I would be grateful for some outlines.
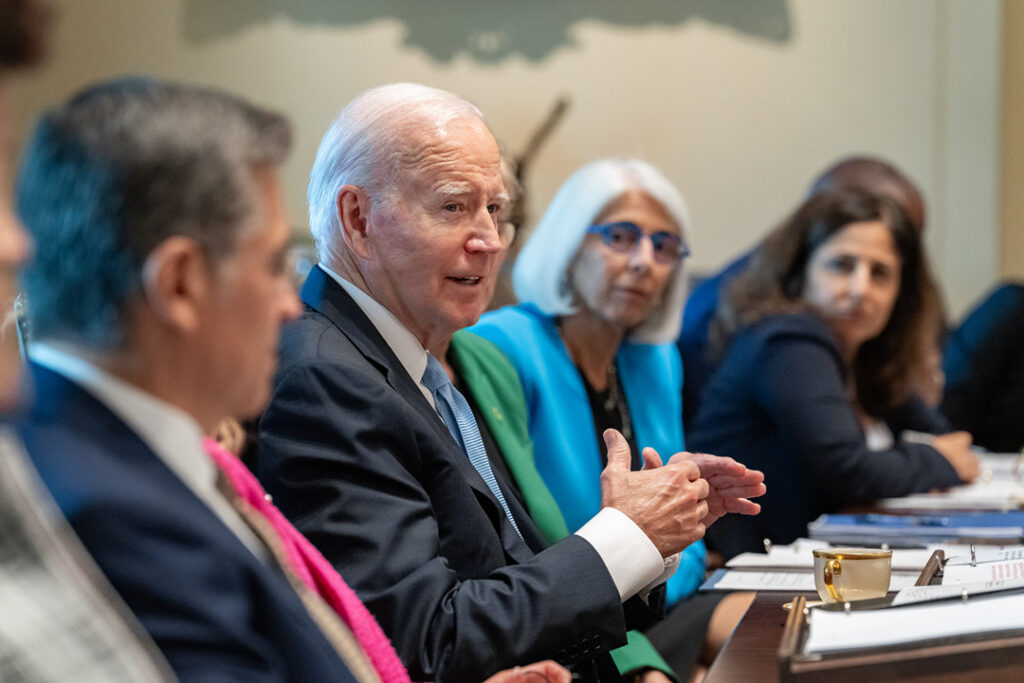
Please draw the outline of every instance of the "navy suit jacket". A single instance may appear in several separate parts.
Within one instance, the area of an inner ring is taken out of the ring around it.
[[[765,537],[776,543],[789,543],[807,534],[807,525],[821,514],[872,503],[879,499],[952,486],[961,483],[954,469],[939,452],[927,445],[899,440],[902,430],[944,432],[945,423],[914,397],[884,418],[897,440],[887,451],[869,451],[861,424],[847,397],[842,358],[836,342],[823,321],[813,313],[769,315],[737,332],[707,389],[689,443],[694,450],[732,457],[764,473],[768,492],[758,500],[763,510],[756,516],[727,515],[707,530],[707,546],[729,558],[741,552],[761,550]]]
[[[943,363],[946,379],[942,405],[942,410],[956,428],[970,431],[976,444],[997,452],[1016,452],[1024,445],[1024,327],[1024,283],[1006,283],[993,290],[963,321],[950,335],[945,345]]]
[[[29,455],[60,508],[103,572],[149,633],[182,681],[353,681],[347,668],[310,617],[282,572],[259,561],[126,424],[89,393],[57,373],[33,364],[35,400],[30,410],[13,419]]]
[[[622,605],[610,574],[592,545],[574,535],[546,549],[543,537],[514,496],[505,496],[526,542],[517,536],[494,497],[378,331],[346,292],[319,268],[314,268],[302,289],[305,313],[283,330],[280,365],[270,405],[259,425],[258,474],[279,507],[337,568],[376,616],[415,680],[474,681],[508,667],[550,657],[579,667],[591,676],[619,678],[604,651],[625,643],[626,613]]]
[[[680,333],[677,342],[685,374],[682,413],[685,433],[692,433],[704,391],[719,363],[708,355],[708,347],[710,328],[720,300],[724,296],[735,277],[745,271],[755,251],[751,250],[738,257],[719,272],[709,277],[694,289],[686,301]]]

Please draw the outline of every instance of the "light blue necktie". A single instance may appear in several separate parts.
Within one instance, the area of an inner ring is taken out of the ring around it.
[[[452,436],[466,454],[473,465],[500,504],[517,534],[521,534],[495,478],[477,424],[470,407],[464,396],[454,387],[440,362],[433,355],[428,355],[427,365],[421,381],[432,393],[439,413]]]

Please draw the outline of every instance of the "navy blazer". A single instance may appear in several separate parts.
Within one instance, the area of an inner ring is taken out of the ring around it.
[[[944,347],[943,367],[946,379],[942,409],[956,428],[970,431],[976,444],[996,452],[1016,452],[1024,445],[1024,283],[1006,283],[990,292],[949,336]]]
[[[944,425],[915,397],[885,419],[897,440],[892,450],[875,452],[868,449],[860,423],[846,395],[843,366],[838,347],[823,321],[814,314],[772,314],[734,334],[722,363],[706,389],[689,445],[696,450],[731,457],[764,473],[767,493],[758,500],[763,510],[756,516],[727,515],[709,528],[706,537],[707,546],[728,558],[744,551],[761,551],[765,537],[776,543],[788,543],[807,534],[807,524],[824,513],[873,502],[879,498],[894,497],[960,484],[956,471],[941,454],[929,446],[899,440],[902,430],[941,431]]]
[[[514,496],[505,496],[526,542],[517,536],[494,497],[378,331],[346,292],[319,268],[314,268],[301,291],[306,311],[282,332],[281,361],[270,404],[259,425],[258,474],[279,507],[338,569],[380,622],[415,680],[475,681],[508,667],[551,658],[618,681],[610,656],[593,656],[625,643],[625,612],[609,572],[592,546],[574,535],[545,550],[543,537]]]
[[[57,373],[33,364],[35,401],[27,413],[11,419],[41,477],[71,525],[108,579],[143,625],[182,681],[354,681],[344,664],[310,617],[280,569],[263,564],[124,422],[90,394]]]
[[[753,256],[754,250],[742,254],[720,271],[701,282],[690,294],[686,301],[681,328],[677,343],[685,372],[682,412],[685,433],[691,434],[698,414],[703,394],[717,366],[717,361],[709,356],[708,348],[710,328],[720,300],[726,294],[734,278],[745,271]]]

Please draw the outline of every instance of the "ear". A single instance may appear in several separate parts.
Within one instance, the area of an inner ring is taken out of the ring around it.
[[[213,289],[213,273],[200,245],[193,239],[182,236],[174,236],[163,241],[147,257],[142,270],[142,284],[144,299],[152,315],[166,326],[185,333],[197,333],[201,324],[201,308]]]
[[[365,259],[369,257],[368,230],[370,214],[372,204],[371,199],[363,188],[355,185],[348,184],[341,187],[338,193],[336,202],[339,219],[344,239],[352,251],[361,258]]]

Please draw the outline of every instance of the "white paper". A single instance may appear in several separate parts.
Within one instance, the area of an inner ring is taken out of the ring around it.
[[[994,592],[1024,589],[1024,580],[998,580],[979,583],[931,585],[925,586],[915,586],[903,589],[898,592],[893,601],[893,606],[944,599],[966,595],[968,600],[972,596]]]
[[[1021,468],[1024,463],[1021,453],[992,453],[984,452],[978,454],[980,467],[984,479],[995,478],[1011,478],[1024,473]]]
[[[727,568],[775,569],[773,568],[813,569],[813,556],[812,551],[817,548],[828,547],[828,544],[816,540],[801,538],[791,544],[785,545],[772,545],[766,554],[752,552],[742,553],[730,559],[726,564]]]
[[[714,590],[749,590],[803,592],[815,592],[813,573],[804,571],[729,571],[725,572],[721,579],[714,586]]]
[[[788,571],[771,571],[727,570],[721,578],[712,586],[706,588],[710,590],[752,590],[763,591],[816,592],[813,572],[800,570]],[[894,571],[891,575],[889,591],[896,591],[915,584],[919,573]]]
[[[725,565],[731,569],[799,569],[812,570],[814,564],[813,549],[831,547],[826,542],[810,539],[798,539],[794,544],[782,546],[772,546],[768,553],[743,553],[732,558]],[[892,569],[906,571],[922,571],[934,549],[943,546],[933,546],[927,549],[893,549]]]
[[[847,613],[827,611],[811,608],[809,616],[809,633],[804,649],[805,654],[822,653],[910,643],[932,639],[1011,630],[1024,628],[1024,592],[968,599],[926,603],[904,607],[869,610],[853,610]]]
[[[948,565],[943,569],[942,585],[954,585],[970,583],[980,583],[989,581],[1012,580],[1024,580],[1024,559],[1009,560],[988,562],[979,562],[975,567],[968,564]]]
[[[1024,470],[1020,466],[1021,458],[1020,454],[984,454],[979,456],[982,475],[974,484],[954,487],[944,492],[918,494],[878,501],[880,509],[891,511],[936,510],[1007,510],[1024,508]]]
[[[901,570],[904,571],[915,571],[919,574],[924,568],[937,546],[931,546],[924,549],[893,549],[892,566],[893,571]]]
[[[1017,560],[1024,559],[1024,545],[1001,546],[975,545],[975,562],[982,563]],[[970,546],[951,546],[944,551],[946,559],[945,568],[961,565],[969,565],[971,561]]]

